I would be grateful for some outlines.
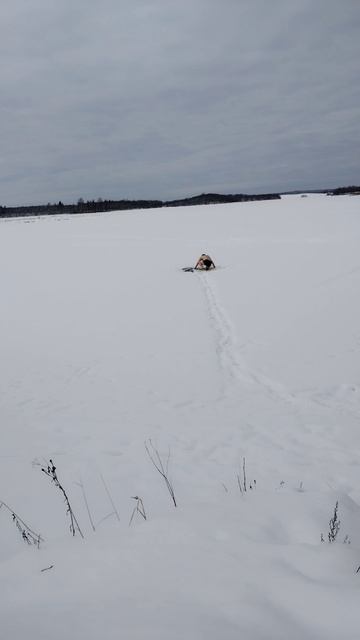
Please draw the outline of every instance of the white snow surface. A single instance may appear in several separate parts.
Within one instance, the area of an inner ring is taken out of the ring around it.
[[[0,635],[2,640],[118,640],[239,640],[359,639],[360,541],[360,365],[360,198],[311,195],[271,201],[87,215],[0,220],[1,317],[0,402],[1,421],[0,498],[45,540],[38,549],[25,543],[5,506],[0,507]],[[71,535],[62,494],[40,468],[52,458],[85,538]],[[143,443],[150,439],[167,465],[178,505],[175,509],[163,480],[148,457]],[[219,269],[205,273],[183,273],[181,267],[193,264],[202,252],[210,253]],[[334,543],[328,543],[329,522],[337,502],[341,527]],[[141,496],[148,520],[136,514],[128,526],[135,503],[131,496]],[[83,484],[96,531],[92,530],[79,483]],[[244,457],[248,490],[240,493],[238,475],[242,485]],[[117,509],[117,519],[103,480]]]

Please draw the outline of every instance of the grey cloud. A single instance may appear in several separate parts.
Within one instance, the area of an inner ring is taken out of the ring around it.
[[[2,59],[1,78],[1,201],[6,204],[100,197],[176,197],[206,190],[233,191],[256,191],[324,186],[359,182],[359,85],[358,78],[360,6],[358,0],[345,0],[341,4],[331,0],[226,0],[158,0],[133,2],[129,0],[79,0],[75,3],[46,0],[14,0],[11,6],[2,7],[0,49]]]

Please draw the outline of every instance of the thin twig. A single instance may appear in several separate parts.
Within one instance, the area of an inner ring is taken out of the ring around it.
[[[41,542],[45,541],[40,534],[31,529],[19,515],[8,505],[4,501],[0,501],[0,509],[2,506],[11,514],[13,521],[15,523],[22,536],[23,540],[29,544],[33,544],[39,548]]]
[[[173,502],[175,507],[177,507],[174,491],[172,484],[168,476],[168,469],[170,457],[170,449],[169,449],[165,468],[162,460],[158,450],[153,446],[151,439],[148,440],[149,444],[145,441],[144,445],[149,458],[156,469],[163,478]]]
[[[147,518],[142,499],[138,496],[133,496],[132,499],[136,500],[136,504],[134,508],[130,519],[129,526],[130,526],[134,517],[135,513],[139,513],[139,514],[145,521]]]
[[[52,479],[52,481],[58,489],[62,492],[67,509],[66,513],[70,516],[70,531],[74,537],[77,530],[81,537],[84,538],[84,536],[81,530],[75,515],[70,504],[70,502],[65,490],[59,481],[58,476],[57,478],[56,468],[52,460],[50,459],[46,469],[42,468],[43,473]]]
[[[98,521],[96,526],[98,527],[100,524],[109,518],[114,515],[116,515],[116,513],[114,512],[112,512],[108,514],[102,518]]]
[[[80,481],[80,482],[75,483],[81,488],[83,496],[84,501],[88,515],[93,531],[95,532],[95,526],[93,521],[88,503],[88,502],[84,486],[81,480]]]
[[[248,491],[247,490],[246,479],[246,461],[244,456],[243,461],[243,482],[244,492]]]
[[[101,479],[110,502],[114,510],[114,514],[115,513],[118,520],[119,521],[120,521],[120,517],[113,500],[107,485],[102,474],[100,474]]]

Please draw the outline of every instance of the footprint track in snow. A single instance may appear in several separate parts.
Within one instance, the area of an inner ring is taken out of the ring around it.
[[[243,365],[238,358],[237,353],[236,334],[228,319],[224,310],[219,303],[214,287],[210,283],[206,275],[198,273],[198,275],[205,297],[208,315],[215,335],[215,348],[220,368],[224,374],[228,379],[225,383],[224,394],[233,381],[240,380],[246,383],[251,381],[250,377],[245,374]]]
[[[244,385],[257,385],[270,397],[293,405],[296,397],[289,392],[279,383],[270,379],[260,372],[252,371],[244,359],[240,355],[236,332],[224,309],[219,301],[216,289],[206,273],[197,272],[197,275],[205,297],[208,315],[215,335],[215,347],[220,369],[223,374],[224,381],[219,400],[229,396],[234,388],[240,383]],[[242,349],[251,343],[242,344]]]

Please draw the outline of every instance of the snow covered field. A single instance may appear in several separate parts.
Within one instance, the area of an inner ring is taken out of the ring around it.
[[[118,640],[239,640],[359,639],[360,541],[360,253],[360,198],[347,196],[332,198],[321,195],[304,198],[291,196],[275,201],[92,215],[0,220],[1,317],[0,402],[1,427],[0,498],[45,539],[39,548],[27,545],[5,505],[0,510],[0,635],[2,640]],[[61,493],[40,469],[52,457],[85,538],[72,537]],[[176,510],[163,480],[148,457],[143,443],[150,439],[168,465],[178,505]],[[219,269],[206,273],[183,273],[180,267],[192,265],[202,251],[210,253]],[[337,501],[341,527],[334,543],[328,544],[329,523]],[[148,520],[137,513],[128,525],[136,502],[131,496],[141,496]],[[85,490],[96,532],[90,524],[80,483]],[[243,485],[244,457],[247,491]]]

